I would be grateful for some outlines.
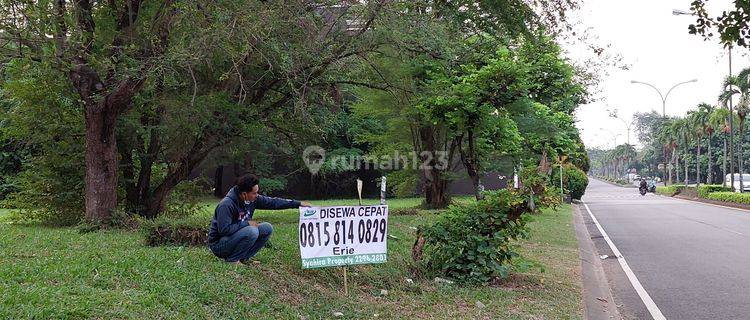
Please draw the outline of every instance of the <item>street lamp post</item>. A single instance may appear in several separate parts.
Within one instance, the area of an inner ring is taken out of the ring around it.
[[[697,82],[697,79],[693,79],[691,80],[678,83],[673,86],[668,90],[666,95],[663,95],[660,90],[653,85],[648,83],[634,80],[631,80],[631,83],[636,84],[643,84],[648,86],[656,90],[660,97],[662,102],[663,112],[663,116],[666,120],[666,100],[671,92],[677,87],[684,84],[690,83]],[[667,163],[667,158],[663,158],[664,162]],[[664,183],[666,187],[666,179],[664,179]]]
[[[673,86],[667,91],[666,95],[663,95],[659,89],[655,86],[649,83],[644,82],[635,80],[631,80],[631,83],[636,84],[641,84],[646,85],[656,90],[660,97],[662,102],[663,110],[663,117],[666,117],[666,100],[671,92],[672,92],[672,90],[681,85],[689,83],[693,83],[698,81],[697,79],[693,79],[691,80],[678,83]]]
[[[609,130],[602,128],[600,128],[600,131],[603,131],[608,133],[612,136],[614,145],[612,148],[613,149],[617,147],[617,137],[621,135],[620,134],[616,134],[613,132]]]
[[[625,120],[623,118],[619,117],[617,113],[617,109],[613,109],[615,110],[606,110],[609,111],[609,116],[613,118],[617,119],[623,122],[626,128],[627,132],[627,144],[630,145],[630,140],[629,140],[631,133],[631,129],[634,122],[634,120],[629,123]]]

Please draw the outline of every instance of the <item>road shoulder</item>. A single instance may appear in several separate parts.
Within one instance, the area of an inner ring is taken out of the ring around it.
[[[583,289],[584,318],[592,320],[605,319],[622,319],[613,298],[612,293],[601,262],[584,221],[580,205],[573,205],[574,223],[576,236],[579,244],[579,251]]]

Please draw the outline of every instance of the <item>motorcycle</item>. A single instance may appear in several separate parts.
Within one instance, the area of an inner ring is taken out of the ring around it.
[[[647,193],[647,189],[643,187],[639,187],[639,191],[642,196],[646,196],[644,195]]]

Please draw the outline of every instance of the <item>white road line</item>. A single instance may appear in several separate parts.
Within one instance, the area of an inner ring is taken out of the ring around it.
[[[642,301],[645,305],[654,320],[666,320],[663,314],[643,287],[627,263],[625,259],[599,223],[591,211],[586,203],[583,203],[587,211],[603,237],[615,255],[623,270],[627,276],[631,284],[635,289]]]

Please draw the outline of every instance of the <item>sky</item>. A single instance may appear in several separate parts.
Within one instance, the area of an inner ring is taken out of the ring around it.
[[[578,108],[575,115],[584,143],[588,147],[610,148],[627,141],[627,128],[623,121],[609,117],[608,109],[617,109],[619,117],[630,123],[635,112],[662,111],[662,102],[656,90],[643,84],[632,84],[631,80],[647,82],[655,86],[664,94],[675,84],[694,79],[699,81],[678,86],[667,96],[666,115],[681,116],[702,102],[716,104],[723,80],[729,73],[727,50],[718,44],[718,40],[705,41],[699,36],[688,34],[688,25],[694,21],[694,17],[686,15],[676,16],[671,13],[674,8],[689,11],[690,0],[637,0],[623,1],[601,0],[583,0],[584,4],[574,16],[579,23],[578,29],[597,39],[593,42],[604,47],[608,45],[607,54],[621,56],[622,62],[629,67],[626,71],[611,65],[604,70],[595,100]],[[732,66],[734,75],[750,65],[747,49],[734,49],[732,53]],[[580,43],[574,42],[561,45],[573,61],[583,62],[584,56],[592,54]],[[714,16],[731,7],[731,0],[713,0],[708,2],[709,13]],[[639,146],[634,125],[631,125],[630,143]]]

